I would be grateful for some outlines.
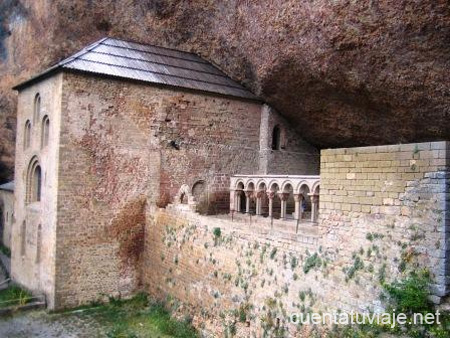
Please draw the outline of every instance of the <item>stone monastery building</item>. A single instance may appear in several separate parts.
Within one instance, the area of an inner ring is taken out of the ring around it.
[[[432,297],[438,303],[449,293],[449,192],[448,175],[449,143],[441,142],[340,149],[318,150],[301,139],[282,116],[212,65],[194,54],[105,37],[17,87],[18,101],[14,201],[14,220],[12,224],[12,278],[21,285],[45,295],[50,309],[77,306],[105,295],[128,296],[142,288],[154,294],[171,294],[185,302],[218,314],[222,308],[232,309],[245,299],[251,301],[256,312],[262,311],[267,298],[279,294],[288,311],[293,305],[292,299],[308,287],[320,304],[345,309],[369,307],[376,304],[375,273],[394,279],[411,264],[429,268],[433,276]],[[253,261],[253,273],[247,277],[252,293],[236,273],[245,263],[237,263],[249,246],[260,252]],[[366,268],[358,272],[359,283],[352,282],[348,269],[360,252]],[[327,262],[307,270],[300,267],[312,256]],[[211,233],[218,226],[227,244],[221,247]],[[414,252],[406,263],[399,260],[406,252]],[[290,259],[291,265],[269,266]],[[336,294],[335,289],[343,290],[345,297]]]
[[[319,174],[319,152],[299,138],[279,115],[215,67],[194,54],[107,38],[97,42],[42,73],[16,87],[19,92],[16,156],[16,235],[13,242],[13,277],[27,288],[44,292],[52,308],[67,303],[76,304],[79,297],[74,290],[74,286],[92,298],[101,293],[127,292],[137,288],[136,268],[130,265],[126,274],[121,274],[122,264],[132,264],[121,257],[135,254],[136,237],[140,236],[145,220],[145,205],[164,207],[176,198],[206,208],[205,212],[228,212],[230,176],[237,174]],[[185,196],[178,195],[182,187],[187,187]]]

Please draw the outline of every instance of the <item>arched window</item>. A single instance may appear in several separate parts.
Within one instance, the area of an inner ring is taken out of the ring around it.
[[[42,228],[41,224],[39,224],[37,232],[37,244],[36,259],[36,263],[39,263],[41,259],[41,255],[42,241]]]
[[[33,178],[32,197],[32,201],[40,201],[41,199],[41,179],[42,181],[41,174],[41,168],[38,164],[35,169],[33,173]]]
[[[43,148],[47,146],[49,141],[49,134],[50,124],[48,116],[44,116],[44,117],[42,121],[41,138],[41,148]]]
[[[40,113],[41,107],[41,98],[39,93],[37,93],[35,97],[34,104],[34,121],[36,124],[39,120]]]
[[[281,130],[279,126],[277,125],[273,128],[272,139],[272,150],[280,150],[281,142]]]
[[[203,180],[199,180],[201,181],[197,181],[193,186],[192,190],[192,194],[197,202],[199,203],[203,202],[206,198],[206,192],[207,194],[205,183]]]
[[[24,135],[24,149],[26,149],[30,147],[31,137],[31,123],[28,119],[25,124]]]
[[[209,207],[207,191],[205,181],[202,180],[195,182],[192,188],[192,194],[197,205],[196,210],[201,214],[207,214],[208,212]]]
[[[26,252],[26,223],[27,222],[23,221],[21,229],[21,255],[24,256]]]
[[[38,161],[34,156],[30,163],[27,174],[27,182],[26,201],[27,203],[39,201],[41,200],[42,184],[42,171]]]

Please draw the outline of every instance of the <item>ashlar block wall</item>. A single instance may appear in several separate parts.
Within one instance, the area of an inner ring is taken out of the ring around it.
[[[433,278],[432,292],[436,302],[449,293],[449,234],[450,230],[449,223],[450,216],[449,203],[449,166],[450,150],[448,141],[412,144],[326,150],[321,152],[321,183],[319,221],[324,248],[338,251],[351,262],[359,253],[366,266],[370,266],[376,278],[400,278],[412,269],[423,268],[429,269]],[[361,284],[365,285],[366,281],[360,280]],[[360,277],[366,279],[371,275]],[[344,274],[341,279],[349,276]]]

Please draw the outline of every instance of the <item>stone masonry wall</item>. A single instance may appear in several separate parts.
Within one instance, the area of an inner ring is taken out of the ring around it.
[[[319,247],[317,227],[302,225],[298,234],[295,233],[295,224],[287,229],[282,221],[276,221],[272,229],[269,222],[259,223],[255,217],[246,221],[231,220],[230,216],[205,216],[180,210],[170,204],[166,209],[151,209],[145,236],[145,248],[142,265],[143,282],[146,290],[156,297],[164,300],[168,297],[182,302],[194,317],[194,324],[208,332],[214,337],[222,337],[229,334],[235,320],[237,329],[236,337],[263,337],[263,331],[274,332],[278,317],[281,326],[285,326],[286,314],[322,301],[325,296],[320,284],[316,282],[317,272],[313,270],[306,275],[303,270],[306,261]],[[303,294],[305,298],[300,300],[299,294]],[[320,254],[327,257],[325,252]],[[296,329],[291,327],[292,333]]]
[[[33,291],[45,294],[50,307],[54,305],[56,236],[56,226],[58,179],[59,139],[60,127],[62,75],[56,75],[26,88],[20,91],[18,99],[16,148],[15,165],[15,199],[14,212],[15,222],[12,232],[12,244],[11,274],[14,281]],[[28,168],[33,158],[37,159],[41,168],[41,201],[26,204],[26,181]],[[43,125],[42,120],[47,115],[49,119],[49,141],[47,146],[42,147],[41,138]],[[31,139],[30,146],[25,150],[24,143],[25,124],[28,119],[31,124]],[[37,119],[34,113],[34,103],[37,92],[41,100],[41,109]],[[25,249],[22,253],[22,240],[25,235]],[[39,239],[39,224],[42,228]]]
[[[304,141],[292,127],[289,122],[269,106],[265,105],[262,111],[261,122],[260,155],[259,174],[298,175],[319,175],[320,155],[318,150]],[[280,144],[280,149],[276,150],[272,150],[273,131],[275,126],[279,127],[281,131]]]
[[[433,301],[438,302],[448,291],[448,171],[449,148],[446,142],[330,150],[322,150],[319,225],[301,224],[297,234],[291,221],[277,221],[272,229],[268,221],[254,217],[232,219],[231,216],[202,216],[171,206],[165,209],[149,208],[145,236],[145,246],[142,264],[143,283],[153,296],[179,300],[193,312],[195,325],[219,337],[236,326],[238,337],[251,336],[262,337],[264,332],[270,335],[289,336],[305,337],[311,335],[308,327],[298,328],[286,322],[291,313],[350,311],[366,312],[383,309],[383,304],[380,300],[381,284],[405,277],[412,270],[429,269],[434,281],[431,288]]]
[[[164,206],[171,202],[183,184],[187,184],[192,189],[195,183],[201,181],[205,182],[208,193],[205,203],[215,207],[217,212],[227,211],[229,204],[229,175],[241,173],[257,173],[259,156],[259,129],[261,118],[261,103],[238,100],[233,100],[207,95],[195,95],[167,90],[157,90],[155,96],[160,102],[154,109],[151,127],[151,146],[160,149],[160,198],[157,202],[159,206]]]
[[[352,275],[354,262],[360,260],[375,273],[356,273],[360,285],[349,291],[348,299],[352,299],[363,293],[366,285],[373,284],[373,274],[377,279],[390,278],[399,278],[411,269],[428,268],[434,280],[432,291],[436,302],[449,291],[449,214],[449,168],[450,148],[447,142],[413,144],[328,150],[322,150],[321,163],[320,219],[320,233],[323,238],[322,245],[327,250],[339,250],[340,254],[347,257],[347,272],[337,279],[341,284]],[[368,302],[374,295],[369,293],[364,299]]]
[[[6,190],[0,190],[0,214],[2,218],[0,222],[2,228],[0,242],[8,248],[11,248],[11,244],[12,228],[14,220],[14,192]]]
[[[127,296],[140,287],[140,268],[146,204],[166,205],[171,202],[183,184],[188,184],[190,189],[197,180],[205,180],[211,195],[226,191],[228,196],[229,174],[241,172],[253,173],[257,171],[260,115],[261,104],[227,98],[121,81],[64,73],[58,203],[58,215],[56,277],[56,307],[74,306],[91,301],[105,294]]]

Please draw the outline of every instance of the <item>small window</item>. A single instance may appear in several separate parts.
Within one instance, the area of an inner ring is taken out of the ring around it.
[[[34,102],[34,121],[36,124],[39,120],[41,107],[41,98],[39,93],[37,94],[36,94]]]
[[[277,125],[276,125],[273,130],[272,137],[272,150],[280,150],[281,142],[281,130],[279,126]]]
[[[31,123],[28,119],[25,124],[24,135],[24,149],[26,149],[30,147],[31,139]]]
[[[26,252],[26,223],[27,222],[23,221],[21,229],[21,255],[24,256]]]
[[[42,122],[41,139],[41,148],[43,148],[47,146],[49,141],[49,134],[50,124],[48,116],[47,115],[43,118]]]

